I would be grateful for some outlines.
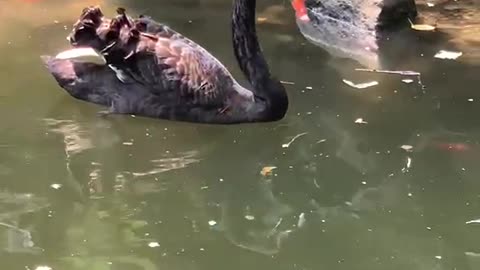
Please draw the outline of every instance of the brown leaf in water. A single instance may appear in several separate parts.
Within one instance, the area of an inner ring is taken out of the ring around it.
[[[267,167],[263,167],[260,173],[260,174],[264,176],[268,176],[272,175],[273,172],[272,171],[278,167],[272,166],[265,166]]]
[[[409,19],[408,19],[411,25],[411,28],[418,31],[432,31],[436,29],[436,27],[431,25],[425,24],[415,24]]]
[[[257,22],[262,23],[262,22],[266,22],[269,20],[265,17],[258,17],[257,20]]]

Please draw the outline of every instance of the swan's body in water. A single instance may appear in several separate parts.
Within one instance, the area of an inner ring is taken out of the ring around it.
[[[263,56],[256,36],[255,25],[255,0],[235,0],[232,13],[232,36],[235,55],[240,67],[253,88],[249,90],[241,86],[224,66],[204,48],[166,26],[143,16],[134,19],[127,16],[121,7],[116,11],[120,14],[112,19],[105,18],[98,7],[85,8],[80,18],[75,24],[69,39],[73,47],[90,47],[103,52],[107,61],[107,65],[99,65],[43,56],[46,65],[61,87],[76,98],[97,104],[110,107],[109,113],[132,114],[163,119],[192,122],[226,124],[275,121],[283,118],[288,108],[288,99],[284,86],[270,74],[268,66]]]
[[[408,24],[408,18],[414,20],[416,13],[416,9],[414,0],[291,0],[291,2],[296,14],[296,21],[300,31],[309,41],[321,47],[334,56],[341,58],[350,58],[355,60],[364,66],[371,68],[380,68],[381,66],[379,59],[379,48],[378,43],[381,41],[383,33],[399,26]]]

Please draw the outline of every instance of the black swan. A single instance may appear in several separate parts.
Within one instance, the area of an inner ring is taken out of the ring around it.
[[[307,40],[321,47],[334,56],[354,59],[362,65],[371,68],[380,68],[379,58],[379,43],[385,38],[389,38],[384,34],[408,24],[408,19],[414,20],[417,12],[414,0],[290,0],[295,12],[297,25],[300,31]]]
[[[225,124],[277,121],[284,117],[288,108],[288,98],[285,88],[269,71],[268,65],[263,55],[256,35],[255,18],[256,0],[234,0],[232,14],[232,35],[234,54],[241,69],[252,86],[252,90],[242,87],[222,64],[206,50],[191,40],[168,27],[142,15],[137,18],[128,17],[122,7],[117,9],[118,15],[112,19],[105,18],[99,7],[89,7],[84,9],[69,37],[71,45],[77,48],[90,47],[101,52],[105,57],[106,65],[96,64],[47,56],[41,56],[46,66],[58,83],[72,96],[78,99],[109,107],[106,113],[129,114],[171,120],[202,123]]]

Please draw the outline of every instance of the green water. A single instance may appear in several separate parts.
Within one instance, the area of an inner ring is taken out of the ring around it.
[[[296,28],[288,2],[270,0],[261,3],[260,11],[272,4],[285,5],[284,25],[261,25],[258,30],[263,49],[275,75],[286,83],[291,103],[288,115],[281,122],[230,126],[210,126],[125,116],[98,117],[100,107],[73,99],[60,89],[39,60],[41,54],[54,54],[68,46],[65,38],[82,5],[82,1],[69,1],[77,6],[53,0],[33,3],[11,0],[2,0],[0,11],[4,18],[0,27],[0,123],[0,269],[35,269],[39,266],[48,266],[55,270],[252,269],[389,270],[478,269],[480,262],[475,253],[480,252],[478,225],[465,223],[480,218],[480,119],[479,66],[472,61],[434,59],[432,55],[415,50],[436,51],[453,45],[415,39],[399,49],[410,55],[398,61],[398,67],[422,72],[423,89],[416,81],[408,84],[401,81],[402,77],[354,72],[356,64],[331,58],[320,49],[306,42]],[[132,12],[144,12],[184,33],[211,51],[244,83],[232,54],[229,29],[230,1],[164,1],[102,2],[108,15],[120,4]],[[342,83],[343,78],[357,82],[378,80],[379,86],[360,90]],[[260,173],[265,166],[276,166],[272,174],[265,176]],[[401,145],[412,145],[413,152],[402,150]],[[354,122],[363,117],[364,125]]]

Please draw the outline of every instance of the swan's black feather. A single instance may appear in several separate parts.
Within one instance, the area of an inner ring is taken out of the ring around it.
[[[201,46],[165,25],[161,24],[146,16],[134,19],[127,16],[124,9],[119,9],[119,15],[112,19],[105,18],[99,8],[93,7],[85,9],[70,35],[71,44],[76,47],[90,46],[105,53],[108,67],[94,67],[66,60],[50,59],[46,65],[62,87],[76,98],[110,107],[113,112],[135,114],[166,119],[195,122],[218,123],[236,123],[280,120],[289,106],[284,87],[271,77],[267,65],[262,55],[255,33],[255,0],[236,0],[234,6],[233,22],[234,32],[234,46],[240,66],[255,89],[249,90],[239,85],[223,64]],[[96,96],[102,96],[101,103]],[[61,69],[72,65],[70,69]],[[96,75],[87,73],[96,71]],[[238,59],[243,55],[245,59]],[[247,7],[248,11],[241,8]]]

